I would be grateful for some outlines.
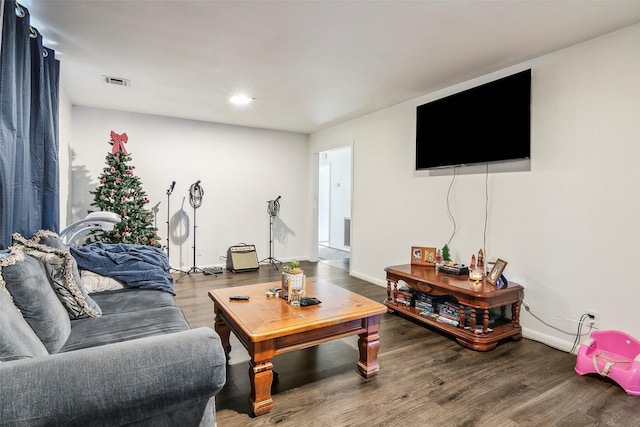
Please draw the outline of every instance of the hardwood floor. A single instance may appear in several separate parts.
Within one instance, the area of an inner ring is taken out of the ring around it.
[[[248,367],[246,363],[227,366],[227,383],[216,399],[218,426],[404,426],[640,426],[640,397],[627,395],[616,383],[598,376],[579,376],[574,372],[575,356],[530,340],[506,341],[490,352],[478,352],[464,348],[447,336],[394,314],[384,314],[381,322],[379,359],[380,371],[376,377],[366,380],[357,373],[357,337],[351,337],[276,357],[273,362],[277,376],[272,387],[274,407],[270,413],[257,417],[250,416]],[[192,327],[213,326],[213,304],[206,294],[210,289],[279,280],[281,272],[266,264],[256,272],[234,274],[226,271],[218,276],[195,274],[183,277],[175,286],[176,298]],[[308,277],[317,276],[380,302],[386,297],[386,289],[349,276],[348,272],[324,263],[300,262]]]

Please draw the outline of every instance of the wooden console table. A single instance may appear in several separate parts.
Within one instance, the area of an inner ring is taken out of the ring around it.
[[[435,271],[435,267],[406,264],[386,267],[387,297],[385,304],[390,312],[398,312],[426,325],[453,335],[461,345],[479,351],[492,350],[500,341],[510,338],[518,341],[522,336],[522,329],[519,323],[520,306],[523,287],[517,283],[509,282],[507,287],[499,289],[485,280],[478,283],[469,280],[467,275],[456,275]],[[434,296],[450,295],[456,299],[460,307],[459,313],[460,323],[456,326],[436,320],[436,318],[420,315],[421,310],[398,302],[396,298],[398,294],[398,284],[401,280],[410,288]],[[500,317],[490,326],[490,309],[500,307]],[[511,305],[511,319],[506,318],[506,307]],[[465,329],[467,311],[469,314],[469,323]],[[481,319],[477,319],[476,311],[482,313]]]

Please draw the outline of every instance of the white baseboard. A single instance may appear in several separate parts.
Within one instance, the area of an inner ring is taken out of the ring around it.
[[[385,280],[381,280],[376,278],[351,271],[350,275],[357,278],[368,282],[382,287],[386,287],[387,285],[386,281]]]
[[[522,332],[524,338],[530,339],[536,341],[565,352],[570,352],[573,346],[573,343],[554,337],[548,335],[528,328],[523,328]]]

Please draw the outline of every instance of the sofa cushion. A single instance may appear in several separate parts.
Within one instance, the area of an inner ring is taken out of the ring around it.
[[[47,350],[13,303],[11,296],[6,289],[0,279],[0,362],[25,358],[29,358],[48,355]]]
[[[36,257],[25,253],[19,248],[11,247],[12,254],[2,259],[0,265],[2,278],[6,287],[13,299],[13,303],[20,311],[23,317],[38,337],[49,353],[56,353],[63,345],[69,336],[71,331],[70,319],[65,308],[59,300],[49,282],[48,276],[44,266]]]
[[[100,316],[101,310],[99,306],[88,294],[82,285],[81,277],[76,263],[68,249],[60,249],[39,243],[41,236],[50,236],[49,240],[55,241],[55,233],[40,230],[29,241],[18,233],[12,235],[14,244],[24,246],[26,252],[38,258],[44,264],[48,274],[50,283],[61,301],[67,310],[71,319],[75,319],[83,317],[95,317]]]
[[[190,328],[181,310],[176,307],[159,307],[161,308],[145,309],[133,312],[105,315],[98,318],[84,318],[73,321],[70,337],[59,352],[65,352],[147,337],[189,330]]]
[[[142,308],[147,309],[165,307],[177,307],[174,297],[166,292],[158,290],[153,290],[124,288],[119,290],[106,291],[92,294],[93,299],[101,306],[104,315],[124,313],[138,311]]]

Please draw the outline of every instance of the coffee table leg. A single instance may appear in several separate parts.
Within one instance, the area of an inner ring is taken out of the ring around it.
[[[362,320],[366,323],[366,328],[367,332],[359,335],[358,345],[359,349],[359,360],[357,366],[359,373],[366,378],[370,378],[376,375],[379,371],[379,367],[377,359],[379,347],[379,339],[380,317],[381,316],[377,315]]]
[[[249,374],[251,385],[251,390],[250,401],[255,415],[261,415],[270,411],[273,406],[273,401],[271,397],[271,388],[273,376],[273,366],[270,361],[262,362],[255,362],[251,359],[250,363]]]
[[[227,359],[229,358],[229,354],[231,350],[230,341],[230,329],[226,322],[224,321],[220,312],[217,308],[214,308],[215,316],[214,330],[217,332],[221,339],[221,343],[225,352]]]

